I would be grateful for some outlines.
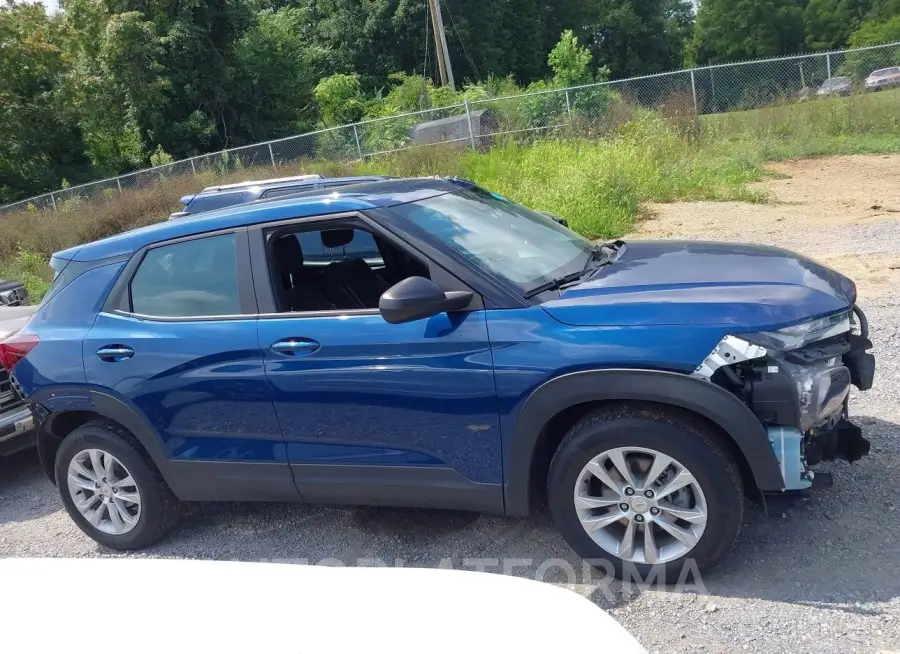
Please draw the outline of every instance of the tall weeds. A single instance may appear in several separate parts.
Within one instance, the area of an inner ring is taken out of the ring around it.
[[[331,176],[355,174],[384,174],[398,177],[440,175],[464,177],[533,208],[551,211],[567,218],[573,228],[590,237],[614,237],[630,229],[642,203],[700,199],[761,201],[765,198],[750,190],[747,183],[761,178],[764,162],[785,158],[843,153],[900,151],[899,91],[837,99],[814,100],[748,111],[698,117],[692,114],[692,98],[672,97],[657,112],[624,105],[602,125],[574,125],[570,134],[528,142],[500,139],[487,152],[473,152],[463,146],[424,147],[348,164],[320,161],[306,161],[278,168],[277,176],[316,171]],[[272,177],[274,173],[268,166],[217,176],[211,173],[165,179],[153,187],[79,203],[67,203],[63,211],[24,212],[0,217],[4,228],[0,240],[0,275],[25,280],[34,296],[40,297],[49,279],[38,264],[55,251],[166,219],[169,213],[181,207],[177,198],[211,184]]]

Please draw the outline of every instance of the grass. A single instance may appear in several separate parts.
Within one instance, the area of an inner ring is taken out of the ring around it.
[[[655,112],[633,107],[617,107],[615,124],[604,125],[603,139],[594,131],[522,143],[509,140],[496,143],[488,152],[475,153],[460,147],[425,147],[345,165],[328,162],[305,161],[278,169],[279,176],[313,171],[332,176],[371,173],[399,176],[459,175],[536,209],[552,211],[568,219],[571,227],[588,236],[608,238],[624,234],[633,224],[643,203],[689,200],[724,200],[765,201],[765,197],[747,185],[770,175],[764,168],[766,162],[808,156],[900,151],[900,90],[888,92],[787,104],[748,111],[693,117],[686,100],[676,98]],[[23,280],[34,299],[42,296],[48,286],[49,270],[45,263],[52,252],[162,220],[179,207],[178,198],[210,184],[273,176],[269,168],[218,175],[211,173],[165,179],[149,189],[125,191],[123,197],[102,198],[89,202],[69,202],[59,211],[24,212],[0,217],[5,223],[0,245],[0,278]]]

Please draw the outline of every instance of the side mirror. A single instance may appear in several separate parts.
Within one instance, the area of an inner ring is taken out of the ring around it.
[[[472,298],[472,293],[465,291],[453,291],[445,293],[431,280],[421,277],[409,277],[397,283],[382,294],[379,301],[379,311],[386,322],[396,324],[408,322],[430,317],[445,312],[462,310],[467,306]]]

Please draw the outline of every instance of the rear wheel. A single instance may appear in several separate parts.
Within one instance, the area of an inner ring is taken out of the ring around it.
[[[619,578],[661,579],[671,584],[691,572],[709,569],[730,551],[741,525],[744,495],[736,464],[705,425],[674,409],[618,406],[593,414],[574,426],[564,439],[552,461],[548,478],[548,498],[553,519],[571,546],[583,559],[608,561]]]
[[[147,546],[165,534],[177,520],[178,502],[153,464],[127,431],[114,424],[98,421],[85,424],[72,432],[59,447],[55,461],[55,473],[58,490],[66,510],[81,530],[100,544],[115,549],[137,549]]]

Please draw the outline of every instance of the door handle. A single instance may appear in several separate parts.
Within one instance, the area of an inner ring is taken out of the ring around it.
[[[271,347],[272,350],[280,354],[291,356],[301,356],[312,353],[320,348],[320,344],[312,339],[300,338],[287,338],[276,342]]]
[[[119,345],[108,345],[97,350],[96,354],[101,360],[109,362],[116,362],[131,358],[135,353],[133,349],[127,346]]]

